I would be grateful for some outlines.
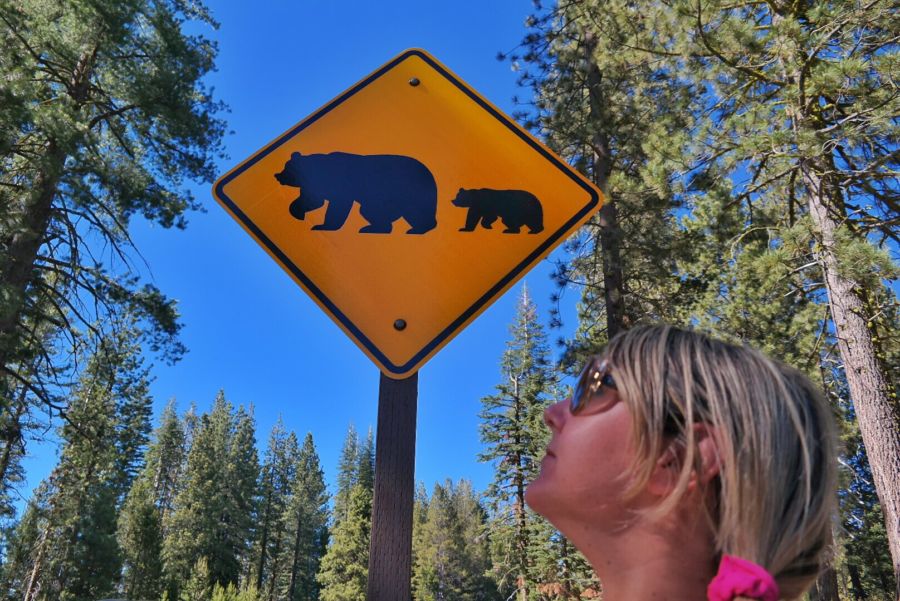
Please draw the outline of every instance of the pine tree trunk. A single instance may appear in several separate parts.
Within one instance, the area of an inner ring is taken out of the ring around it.
[[[7,367],[14,359],[15,350],[19,347],[19,324],[25,304],[28,289],[34,278],[34,266],[38,252],[45,239],[50,220],[52,205],[63,170],[66,156],[53,139],[46,144],[44,168],[35,181],[34,192],[25,204],[18,228],[5,242],[7,250],[4,267],[0,273],[0,289],[4,290],[8,300],[6,308],[0,315],[0,369],[8,371]]]
[[[815,601],[841,601],[838,592],[837,575],[835,569],[830,566],[821,573],[817,579],[810,593],[811,599]]]
[[[868,597],[862,585],[861,578],[858,566],[852,563],[848,563],[848,568],[853,596],[855,601],[865,601]]]
[[[261,533],[260,546],[260,554],[257,572],[256,583],[257,592],[262,590],[268,540],[268,533],[271,510],[271,503],[272,493],[267,495],[266,500],[265,515]]]
[[[45,239],[50,222],[53,201],[64,170],[67,156],[66,150],[51,136],[46,142],[43,160],[33,185],[34,192],[25,203],[18,229],[4,242],[7,250],[6,265],[0,272],[0,286],[8,300],[7,308],[0,315],[0,370],[6,371],[16,349],[19,345],[18,329],[29,286],[34,281],[34,268],[39,250]],[[74,66],[66,88],[73,102],[79,107],[87,99],[91,75],[100,45],[99,38],[92,50],[83,52]]]
[[[275,601],[276,595],[276,584],[279,577],[279,567],[281,552],[281,541],[284,534],[283,530],[279,532],[276,532],[273,538],[275,542],[272,554],[268,592],[267,596],[263,597],[261,588],[258,589],[260,597],[267,599],[270,601]]]
[[[588,34],[585,39],[585,59],[588,67],[587,80],[590,103],[590,121],[596,130],[591,141],[594,154],[593,175],[594,182],[604,194],[604,203],[599,212],[600,241],[602,254],[605,304],[607,324],[607,335],[610,339],[625,328],[625,316],[623,286],[624,281],[620,249],[622,234],[618,221],[617,208],[608,191],[608,180],[612,170],[612,158],[609,137],[604,131],[603,97],[601,88],[602,74],[592,55],[596,42],[592,35]]]
[[[513,482],[515,493],[514,513],[516,524],[516,532],[515,541],[518,569],[516,586],[518,601],[527,601],[528,597],[527,585],[528,581],[527,567],[528,537],[526,525],[526,517],[524,497],[525,490],[524,465],[521,449],[522,445],[521,428],[519,427],[516,431],[514,440],[516,451],[515,459],[516,471]],[[518,377],[512,377],[514,403],[514,422],[520,425],[522,417],[522,402],[520,394]]]
[[[820,171],[810,160],[800,165],[808,196],[809,210],[818,233],[817,257],[823,271],[831,313],[851,395],[877,492],[883,511],[896,582],[900,583],[900,413],[895,392],[891,391],[878,348],[867,326],[871,317],[863,296],[865,292],[859,284],[842,274],[836,254],[836,234],[839,224],[830,210]]]
[[[297,518],[297,524],[294,539],[294,546],[292,555],[290,579],[287,600],[294,601],[295,597],[295,591],[298,572],[301,538],[303,519],[302,511],[298,511]]]
[[[515,515],[516,513],[517,531],[516,542],[519,559],[519,572],[517,585],[519,590],[518,595],[520,601],[527,601],[528,597],[528,572],[527,567],[528,559],[527,555],[528,551],[528,539],[524,498],[524,481],[520,472],[515,479],[516,494]],[[520,455],[519,460],[520,471],[522,467]]]
[[[49,527],[48,525],[42,532],[40,538],[36,544],[37,552],[33,559],[32,566],[28,579],[23,599],[25,601],[35,601],[40,593],[41,586],[40,579],[42,575],[44,554],[46,550]]]
[[[2,433],[4,447],[0,459],[0,486],[5,487],[7,472],[9,468],[16,445],[20,444],[22,437],[22,426],[20,420],[27,406],[26,403],[27,387],[22,386],[20,390],[20,395],[15,407],[10,418],[10,422]]]

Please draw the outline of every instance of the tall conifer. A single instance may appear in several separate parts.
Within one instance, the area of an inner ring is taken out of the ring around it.
[[[414,600],[419,601],[431,601],[457,599],[479,601],[497,598],[498,592],[494,583],[487,575],[490,569],[490,550],[485,530],[487,517],[468,481],[462,481],[455,485],[448,480],[444,485],[436,484],[430,499],[420,494],[417,500],[417,519],[415,524],[413,578]]]
[[[254,560],[251,566],[254,571],[252,581],[257,590],[266,599],[275,599],[276,584],[287,567],[283,564],[283,551],[287,536],[285,517],[292,487],[298,476],[299,450],[296,435],[292,432],[287,434],[280,416],[271,433],[262,468],[259,509],[257,520],[257,538],[254,551]]]
[[[45,499],[38,523],[38,537],[31,550],[21,593],[24,600],[100,598],[111,595],[118,583],[121,557],[116,537],[117,512],[136,471],[140,466],[149,429],[149,414],[152,401],[148,392],[147,372],[139,357],[139,348],[126,318],[118,327],[119,336],[115,339],[102,339],[85,369],[76,388],[65,423],[59,431],[63,443],[59,462],[51,474],[44,489]]]
[[[525,487],[538,473],[539,462],[545,448],[546,432],[540,417],[547,402],[547,394],[555,382],[549,363],[546,335],[538,319],[536,307],[524,287],[518,302],[515,319],[510,329],[511,336],[501,362],[501,383],[497,385],[497,394],[482,398],[480,433],[485,449],[478,459],[491,462],[495,467],[495,475],[485,494],[491,516],[492,543],[494,547],[494,567],[504,597],[514,592],[519,601],[527,601],[535,585],[531,575],[533,557],[531,524],[537,517],[524,505]]]
[[[374,440],[370,429],[366,444],[361,444],[352,423],[349,428],[339,464],[338,481],[338,492],[335,501],[335,519],[326,553],[322,559],[317,579],[320,589],[320,598],[324,601],[361,601],[365,599],[367,583],[372,504],[374,491]],[[339,507],[338,500],[343,497],[343,507]],[[371,468],[372,478],[365,473]],[[343,517],[338,513],[343,509]]]
[[[896,278],[900,272],[886,250],[885,239],[897,240],[898,191],[896,142],[900,126],[897,121],[900,93],[890,83],[897,66],[896,7],[891,1],[873,1],[864,6],[846,2],[788,3],[678,2],[672,11],[684,33],[679,51],[688,56],[698,85],[709,83],[717,98],[731,98],[710,116],[695,138],[703,155],[725,149],[714,163],[729,170],[741,200],[751,206],[777,204],[787,224],[804,226],[809,238],[805,254],[808,260],[796,268],[826,293],[831,323],[884,513],[896,578],[900,581],[900,412],[896,392],[900,385],[887,360],[899,347],[896,296],[884,281]]]
[[[374,489],[375,471],[375,445],[373,429],[370,427],[367,432],[365,442],[359,446],[358,451],[357,483],[368,489]]]
[[[357,483],[350,491],[344,519],[335,525],[331,535],[331,541],[323,558],[317,580],[320,587],[320,600],[325,601],[366,601],[369,548],[371,529],[371,508],[373,491]]]
[[[73,1],[52,5],[37,1],[0,1],[0,61],[4,75],[0,120],[0,411],[7,412],[16,383],[27,382],[31,393],[45,401],[65,402],[67,397],[54,393],[60,376],[69,366],[55,354],[60,350],[83,360],[80,330],[102,338],[115,337],[113,316],[126,308],[142,317],[138,330],[148,344],[176,359],[185,349],[176,341],[180,325],[174,303],[152,285],[141,285],[128,259],[133,244],[127,228],[136,214],[165,227],[184,226],[184,213],[198,205],[183,184],[186,179],[211,182],[225,124],[215,116],[220,107],[200,80],[214,67],[215,45],[194,30],[188,36],[184,23],[216,25],[202,5],[175,1],[97,2]],[[33,370],[34,360],[53,359],[40,370]]]
[[[599,214],[565,245],[569,254],[558,263],[555,278],[561,289],[574,284],[580,288],[579,337],[568,344],[575,356],[602,343],[623,329],[647,318],[677,320],[679,306],[691,297],[694,282],[672,277],[682,246],[674,213],[683,207],[682,189],[676,175],[684,168],[682,150],[688,143],[696,109],[702,108],[689,83],[660,61],[650,60],[638,50],[658,34],[658,15],[665,7],[651,4],[637,8],[625,0],[592,1],[569,3],[537,3],[538,11],[527,20],[529,30],[520,48],[508,56],[520,74],[519,83],[534,95],[522,101],[528,107],[519,114],[527,127],[546,140],[549,145],[593,180],[605,194],[605,203]]]
[[[307,433],[300,451],[295,470],[296,474],[282,520],[284,524],[277,587],[278,599],[289,601],[316,601],[319,597],[319,585],[316,579],[328,540],[328,510],[327,505],[328,497],[324,477],[311,433]]]
[[[334,521],[336,525],[345,517],[351,491],[358,481],[359,473],[359,451],[360,443],[358,433],[351,422],[348,428],[338,465],[337,482],[337,489],[334,500]]]
[[[158,599],[163,591],[163,574],[162,543],[165,536],[163,525],[167,523],[174,506],[174,501],[184,467],[186,456],[184,427],[175,410],[174,400],[170,400],[164,408],[154,439],[147,450],[145,464],[128,494],[118,519],[118,537],[123,559],[123,589],[127,598],[142,599]]]
[[[258,468],[254,443],[253,415],[242,408],[235,410],[220,391],[210,412],[201,416],[192,441],[183,478],[184,482],[175,499],[175,508],[167,520],[163,555],[170,599],[177,598],[181,587],[188,578],[198,558],[205,558],[209,585],[236,583],[248,561],[247,552],[251,534]]]
[[[123,576],[122,589],[127,599],[158,599],[162,593],[163,570],[162,555],[162,533],[160,512],[156,504],[152,482],[149,478],[138,477],[128,494],[118,519],[117,536],[123,559]]]

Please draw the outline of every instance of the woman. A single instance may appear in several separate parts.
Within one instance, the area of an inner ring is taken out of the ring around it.
[[[603,586],[604,601],[796,599],[813,583],[827,557],[836,495],[836,457],[833,418],[822,396],[804,375],[755,351],[668,326],[642,326],[614,337],[604,353],[588,361],[571,398],[553,405],[545,411],[545,421],[553,433],[539,475],[527,488],[526,502],[556,526],[588,558]]]

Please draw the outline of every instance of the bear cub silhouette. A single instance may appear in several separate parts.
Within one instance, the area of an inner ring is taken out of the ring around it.
[[[528,226],[530,234],[537,234],[543,230],[543,216],[541,202],[530,192],[519,190],[467,189],[460,188],[456,197],[451,203],[455,206],[468,209],[465,225],[460,231],[474,231],[479,222],[485,229],[492,229],[492,225],[499,217],[505,226],[504,233],[519,233],[522,226]]]
[[[281,172],[273,175],[281,185],[300,188],[300,195],[290,204],[289,211],[295,219],[304,220],[307,212],[318,209],[328,202],[323,223],[313,226],[312,230],[335,231],[344,225],[354,202],[360,203],[360,215],[370,223],[360,229],[360,233],[391,233],[393,222],[403,217],[411,227],[406,234],[423,234],[436,227],[437,190],[434,178],[426,166],[411,157],[399,155],[360,155],[341,152],[304,155],[294,151]]]

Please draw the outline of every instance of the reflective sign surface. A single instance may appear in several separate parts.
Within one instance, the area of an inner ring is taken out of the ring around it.
[[[334,320],[387,375],[400,379],[414,372],[492,302],[600,208],[601,194],[595,187],[424,51],[408,50],[280,136],[217,181],[213,192],[218,201]]]

